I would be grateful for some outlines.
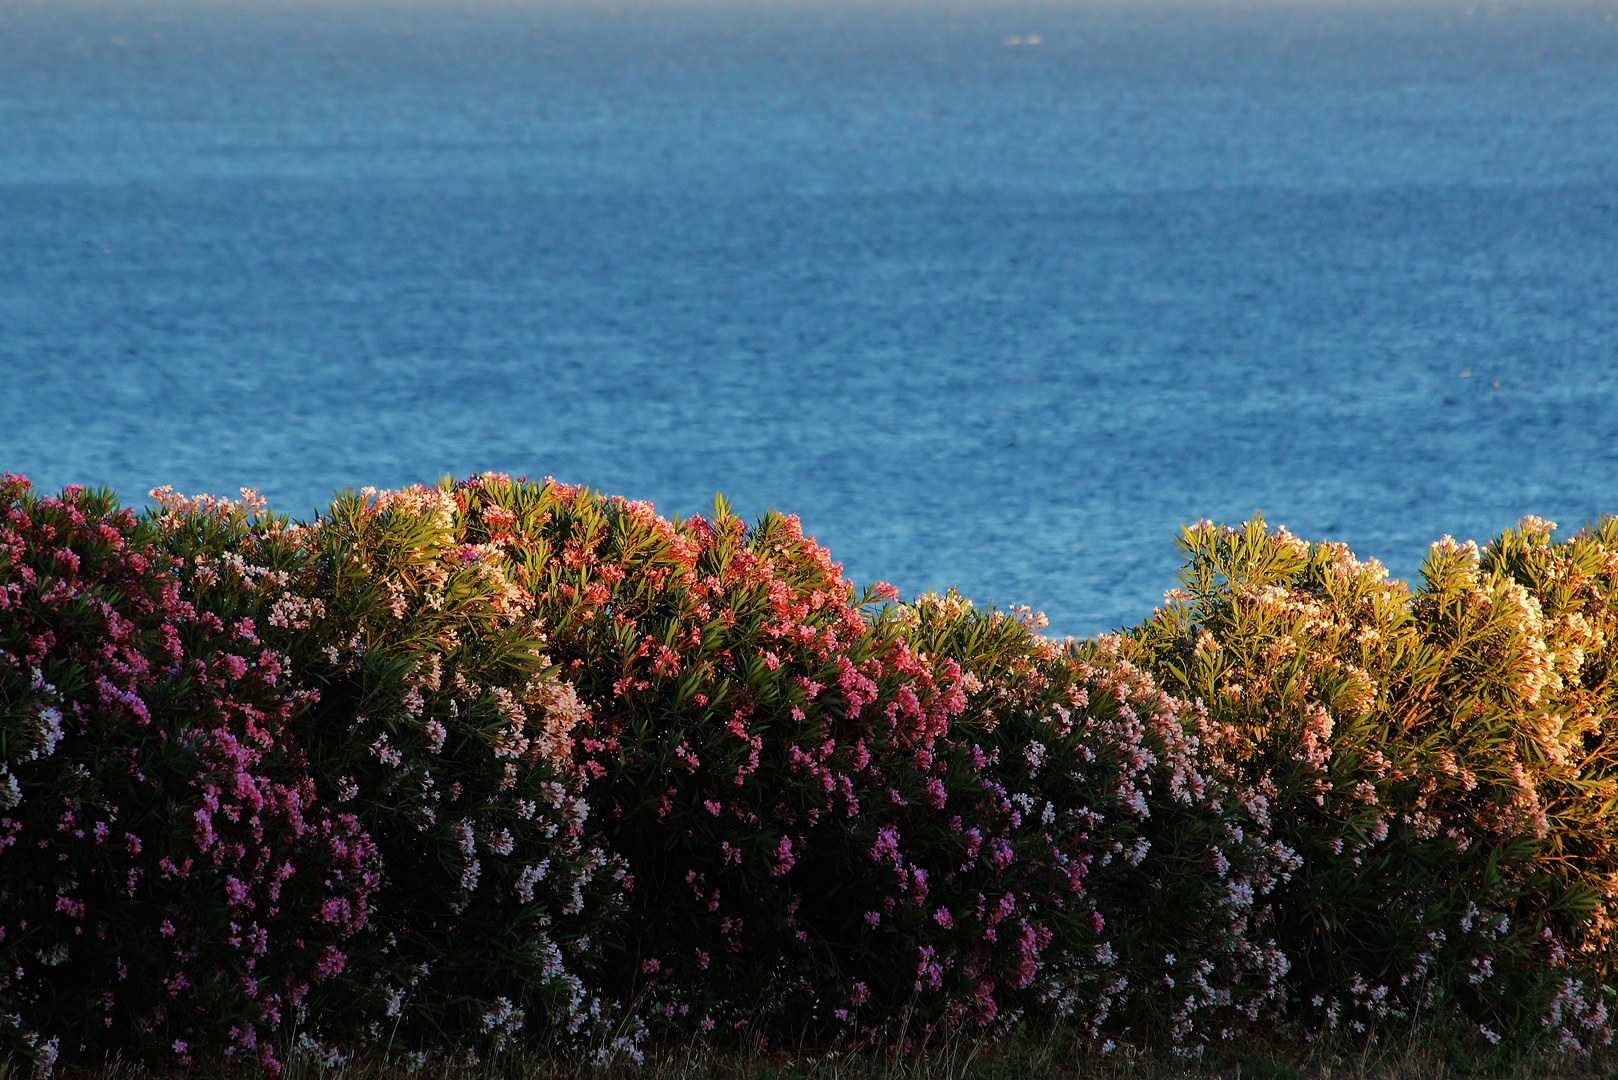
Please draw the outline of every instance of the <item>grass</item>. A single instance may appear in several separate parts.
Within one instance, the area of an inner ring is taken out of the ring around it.
[[[1020,1028],[995,1041],[967,1034],[937,1036],[908,1055],[872,1050],[754,1048],[723,1048],[698,1040],[651,1046],[642,1065],[590,1066],[587,1053],[503,1057],[474,1065],[430,1064],[412,1074],[393,1062],[358,1060],[327,1067],[308,1055],[290,1056],[281,1080],[700,1080],[1444,1080],[1465,1077],[1481,1080],[1618,1080],[1618,1060],[1611,1053],[1577,1060],[1549,1052],[1498,1062],[1456,1062],[1435,1032],[1419,1032],[1401,1046],[1354,1049],[1322,1041],[1308,1046],[1282,1044],[1233,1047],[1187,1062],[1124,1045],[1101,1057],[1071,1032]],[[216,1070],[156,1070],[119,1058],[94,1066],[71,1065],[56,1070],[59,1080],[203,1080]],[[20,1061],[0,1061],[0,1080],[31,1080],[31,1066]]]

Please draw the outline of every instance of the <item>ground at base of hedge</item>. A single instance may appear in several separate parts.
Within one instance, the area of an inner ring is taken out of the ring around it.
[[[472,1066],[432,1064],[411,1073],[392,1063],[356,1060],[334,1068],[297,1054],[290,1057],[280,1080],[730,1080],[1451,1080],[1618,1080],[1618,1056],[1571,1060],[1563,1055],[1544,1054],[1502,1064],[1454,1064],[1428,1051],[1431,1043],[1415,1038],[1405,1047],[1334,1054],[1315,1048],[1282,1045],[1250,1047],[1245,1053],[1212,1054],[1192,1063],[1123,1047],[1104,1057],[1054,1041],[1016,1037],[996,1043],[959,1038],[917,1056],[821,1049],[748,1051],[693,1044],[670,1044],[651,1047],[642,1063],[595,1067],[576,1057],[509,1057]],[[210,1071],[154,1070],[118,1059],[96,1067],[68,1066],[55,1070],[54,1080],[248,1080],[248,1071],[216,1075]],[[0,1061],[0,1080],[31,1080],[34,1071],[29,1063]]]

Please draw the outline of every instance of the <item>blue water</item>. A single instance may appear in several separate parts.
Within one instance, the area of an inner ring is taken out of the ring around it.
[[[1258,509],[1304,536],[1337,538],[1409,575],[1440,533],[1485,538],[1529,511],[1575,526],[1618,502],[1618,4],[1350,3],[816,3],[216,2],[0,0],[0,463],[45,485],[110,484],[133,499],[158,482],[193,492],[260,486],[280,508],[307,514],[339,485],[392,485],[485,469],[561,477],[694,513],[722,490],[749,516],[771,506],[796,511],[856,577],[1043,607],[1057,632],[1087,633],[1141,618],[1174,581],[1176,526],[1204,516],[1235,521]]]

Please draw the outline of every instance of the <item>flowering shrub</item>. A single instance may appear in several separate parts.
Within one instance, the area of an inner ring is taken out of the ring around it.
[[[1565,1047],[1611,1042],[1610,1009],[1615,973],[1614,902],[1618,897],[1618,822],[1612,813],[1618,786],[1618,664],[1618,615],[1609,599],[1618,587],[1618,518],[1606,517],[1557,544],[1549,540],[1555,524],[1531,517],[1493,542],[1475,561],[1468,546],[1460,575],[1474,580],[1468,595],[1488,583],[1510,597],[1524,656],[1518,742],[1544,820],[1533,819],[1537,842],[1533,864],[1512,917],[1539,936],[1521,963],[1548,963],[1551,1001],[1542,1007],[1541,1025]]]
[[[39,498],[19,476],[0,477],[0,953],[0,1040],[47,1072],[58,1054],[127,1050],[254,1059],[274,1072],[279,1066],[268,1034],[330,973],[324,960],[361,926],[378,879],[373,846],[355,818],[318,807],[301,755],[287,743],[286,726],[298,701],[286,684],[286,657],[261,641],[248,611],[254,599],[228,584],[198,591],[184,590],[150,531],[107,495],[70,487],[59,497]]]
[[[1276,899],[1279,941],[1291,959],[1293,992],[1312,1006],[1311,1023],[1366,1032],[1435,1012],[1457,1018],[1488,1043],[1545,1029],[1564,1046],[1612,1039],[1601,997],[1582,988],[1608,971],[1605,904],[1613,893],[1612,826],[1602,804],[1613,784],[1602,728],[1611,722],[1604,659],[1585,684],[1580,644],[1604,648],[1604,631],[1585,617],[1600,608],[1609,581],[1603,540],[1581,537],[1559,552],[1532,518],[1484,554],[1446,538],[1433,546],[1416,597],[1373,561],[1357,562],[1342,544],[1308,544],[1255,518],[1238,529],[1193,525],[1181,541],[1192,558],[1166,608],[1131,635],[1124,651],[1240,735],[1230,758],[1273,807],[1271,833],[1301,854],[1304,863]],[[1550,625],[1529,585],[1554,596],[1558,618]]]
[[[769,515],[752,531],[720,505],[713,518],[668,522],[642,503],[600,497],[565,485],[500,489],[484,484],[483,499],[539,502],[543,528],[526,537],[535,607],[553,629],[552,647],[592,712],[580,739],[590,801],[609,847],[626,859],[636,884],[608,983],[620,997],[641,999],[655,1021],[756,1030],[763,1022],[839,1026],[855,1015],[883,1016],[939,986],[915,940],[891,930],[895,911],[927,912],[928,870],[907,862],[907,848],[893,827],[894,808],[930,800],[930,788],[970,781],[955,762],[933,756],[938,739],[963,703],[957,665],[916,656],[904,641],[902,625],[871,606],[894,595],[883,585],[857,596],[825,550],[803,535],[795,519]]]
[[[1179,1053],[1193,1053],[1211,1038],[1229,1037],[1255,1021],[1272,1019],[1282,1010],[1287,960],[1263,931],[1270,914],[1263,901],[1298,863],[1290,849],[1264,838],[1267,816],[1263,795],[1237,784],[1223,755],[1234,733],[1211,722],[1204,712],[1164,693],[1150,675],[1119,655],[1117,637],[1064,647],[1036,636],[1044,621],[1026,611],[981,612],[953,595],[921,597],[914,606],[912,637],[929,653],[960,656],[972,694],[967,712],[956,722],[958,740],[971,738],[982,778],[979,798],[962,808],[973,832],[997,830],[1001,909],[1019,911],[1039,936],[1051,935],[1044,957],[1025,969],[1033,1005],[1082,1019],[1094,1039],[1125,1031],[1165,1040]]]
[[[480,481],[461,487],[347,494],[311,525],[291,524],[256,507],[157,493],[164,509],[155,522],[188,578],[257,589],[260,632],[284,649],[303,705],[289,724],[321,802],[358,821],[374,837],[384,874],[361,935],[321,960],[330,981],[301,1018],[300,1039],[333,1059],[352,1046],[371,1042],[412,1055],[493,1053],[519,1040],[577,1033],[601,1020],[601,1004],[580,975],[590,970],[595,925],[611,910],[623,875],[618,861],[584,838],[588,807],[580,796],[569,730],[588,715],[570,686],[558,679],[545,653],[544,628],[532,619],[512,519],[491,505],[478,514]]]

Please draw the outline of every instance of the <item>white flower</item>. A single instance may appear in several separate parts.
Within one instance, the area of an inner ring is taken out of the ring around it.
[[[59,1036],[39,1043],[37,1034],[30,1033],[27,1037],[34,1050],[34,1076],[40,1080],[50,1076],[59,1055]]]
[[[549,867],[549,858],[538,863],[526,866],[519,876],[515,888],[523,904],[533,901],[534,885],[545,877]]]
[[[370,746],[371,752],[386,765],[397,767],[402,763],[402,756],[400,752],[389,744],[388,734],[384,731]]]
[[[447,729],[438,719],[429,719],[424,725],[424,731],[427,735],[429,740],[429,750],[434,753],[440,753],[447,737]]]
[[[31,760],[51,756],[63,736],[63,730],[61,725],[62,715],[59,710],[48,706],[40,710],[34,722],[30,725],[36,746],[29,756]]]

